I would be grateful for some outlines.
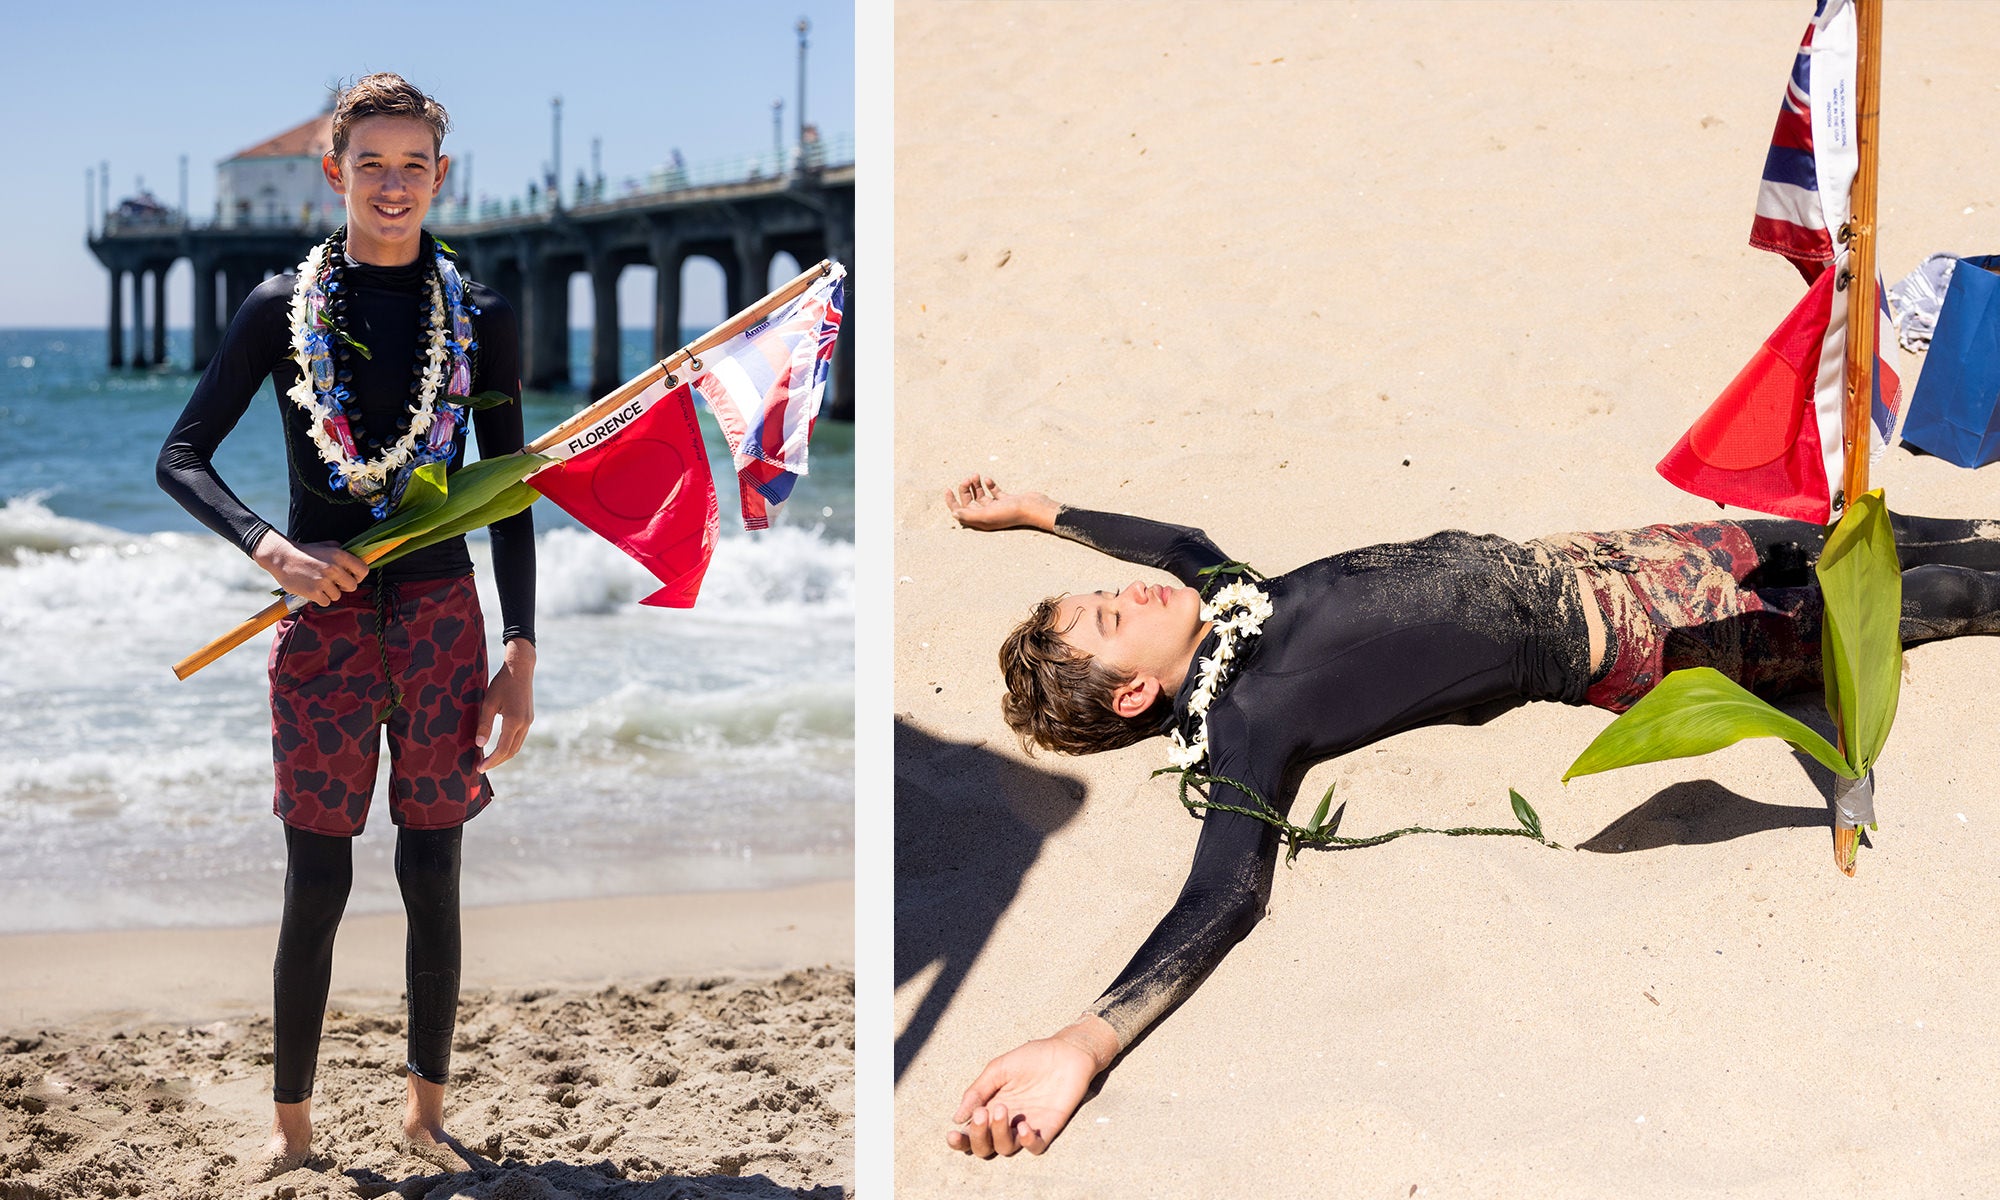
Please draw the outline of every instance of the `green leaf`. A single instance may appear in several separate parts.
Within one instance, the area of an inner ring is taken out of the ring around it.
[[[1330,809],[1334,793],[1334,785],[1330,785],[1318,805],[1306,827],[1309,832],[1316,833],[1323,827]]]
[[[1874,764],[1892,726],[1899,699],[1902,663],[1900,634],[1901,580],[1893,531],[1881,489],[1855,499],[1829,536],[1816,568],[1826,604],[1821,643],[1828,710],[1837,724],[1853,776],[1858,777]]]
[[[1509,793],[1511,803],[1515,816],[1529,833],[1538,840],[1543,840],[1544,837],[1538,815],[1529,803],[1517,790],[1510,788]]]
[[[1781,738],[1837,774],[1853,779],[1861,775],[1823,737],[1802,723],[1761,700],[1714,669],[1702,667],[1672,672],[1627,712],[1618,717],[1593,740],[1563,775],[1564,783],[1573,777],[1639,764],[1709,753],[1749,737],[1768,736]]]
[[[410,539],[375,562],[377,566],[392,562],[406,554],[518,513],[540,497],[523,479],[552,460],[537,454],[517,453],[478,461],[445,478],[443,464],[427,464],[413,472],[397,512],[347,544],[346,549],[358,554],[398,538]]]
[[[448,495],[445,464],[429,463],[417,468],[411,474],[395,512],[348,543],[345,548],[356,554],[364,554],[375,546],[425,527],[431,516],[445,504]]]
[[[372,354],[367,346],[337,326],[331,326],[333,335],[350,346],[365,359],[372,361]]]
[[[430,531],[415,537],[384,557],[384,563],[445,540],[460,536],[513,515],[529,507],[541,497],[541,493],[525,482],[517,482],[507,487],[484,504],[442,524]]]

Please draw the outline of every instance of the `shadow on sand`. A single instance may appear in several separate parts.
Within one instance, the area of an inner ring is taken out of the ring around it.
[[[650,1181],[626,1180],[609,1160],[592,1163],[573,1163],[555,1160],[534,1163],[513,1162],[497,1164],[471,1153],[472,1170],[393,1179],[373,1170],[343,1171],[355,1195],[371,1198],[389,1196],[429,1200],[658,1200],[841,1200],[843,1189],[830,1185],[806,1189],[785,1188],[763,1175],[664,1176]]]
[[[1080,809],[1086,789],[1080,780],[986,748],[941,739],[899,715],[895,724],[895,979],[898,990],[926,971],[935,970],[921,1001],[895,1042],[895,1071],[897,1080],[926,1042],[1039,855],[1045,839],[1068,823]]]
[[[1733,840],[1748,835],[1775,829],[1825,827],[1830,819],[1825,805],[1813,807],[1769,804],[1747,798],[1709,779],[1671,784],[1617,819],[1576,848],[1597,853],[1629,853],[1679,845],[1704,845]]]
[[[1831,828],[1833,819],[1833,776],[1809,756],[1793,750],[1790,755],[1821,798],[1819,806],[1770,804],[1746,797],[1709,779],[1671,784],[1615,820],[1591,838],[1577,845],[1577,849],[1599,853],[1629,853],[1679,845],[1707,845],[1773,830],[1796,828]],[[1832,724],[1821,714],[1792,707],[1791,713],[1829,738],[1833,736]],[[1864,831],[1863,846],[1870,844]]]

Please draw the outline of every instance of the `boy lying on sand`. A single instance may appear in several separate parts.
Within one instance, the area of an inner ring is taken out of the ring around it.
[[[1280,838],[1274,825],[1234,808],[1286,807],[1307,766],[1407,729],[1536,699],[1625,711],[1673,669],[1711,666],[1754,691],[1773,696],[1820,687],[1820,595],[1812,569],[1825,541],[1820,525],[1784,520],[1713,521],[1606,533],[1563,534],[1522,543],[1457,531],[1336,554],[1263,581],[1228,583],[1204,612],[1202,571],[1230,562],[1200,530],[1065,506],[1040,493],[1005,493],[988,477],[971,477],[945,493],[952,515],[971,530],[1039,529],[1172,574],[1186,586],[1141,585],[1044,599],[1002,644],[1005,719],[1026,742],[1066,753],[1094,753],[1166,734],[1173,763],[1217,777],[1190,873],[1174,905],[1099,999],[1068,1027],[993,1059],[963,1095],[947,1144],[978,1157],[1044,1151],[1074,1113],[1091,1081],[1146,1027],[1191,992],[1264,911]],[[2000,524],[1893,516],[1903,575],[1903,643],[2000,632]]]

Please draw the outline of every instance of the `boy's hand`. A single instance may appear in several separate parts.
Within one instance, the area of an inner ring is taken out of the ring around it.
[[[1006,493],[989,477],[975,475],[944,491],[945,503],[960,524],[973,530],[990,531],[1012,528],[1031,528],[1051,533],[1061,507],[1047,495],[1039,492]]]
[[[533,674],[536,661],[535,645],[524,638],[516,638],[505,643],[503,661],[488,686],[479,714],[475,743],[485,753],[475,769],[482,774],[511,759],[521,749],[534,718],[533,693]],[[499,738],[493,739],[493,728],[496,717],[500,726]]]
[[[335,542],[320,542],[298,546],[272,528],[263,535],[253,553],[253,561],[268,572],[286,592],[318,604],[330,604],[355,588],[370,570],[367,563]]]
[[[983,1159],[1012,1155],[1023,1149],[1039,1156],[1061,1132],[1084,1097],[1093,1078],[1108,1067],[1119,1051],[1116,1035],[1102,1019],[1089,1015],[1049,1038],[1032,1041],[992,1061],[966,1091],[953,1118],[958,1127],[947,1132],[948,1147]]]

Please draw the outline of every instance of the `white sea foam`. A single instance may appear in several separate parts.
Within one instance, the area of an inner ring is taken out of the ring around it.
[[[134,537],[119,530],[56,514],[46,506],[47,493],[32,493],[10,498],[0,508],[0,563],[17,562],[23,555],[56,553],[96,546],[116,546],[131,543]]]
[[[524,754],[494,777],[499,800],[468,829],[467,902],[778,882],[835,876],[851,869],[853,772],[853,546],[792,527],[721,539],[698,607],[681,612],[637,605],[657,584],[618,550],[583,532],[562,527],[539,536],[537,721]],[[219,538],[171,533],[138,535],[53,514],[39,496],[16,496],[0,509],[0,822],[0,930],[268,920],[282,879],[282,844],[272,817],[265,635],[181,683],[168,665],[270,602],[270,578]],[[355,910],[394,907],[394,885],[364,864],[387,854],[389,823],[381,807],[359,851]],[[492,640],[500,628],[483,539],[473,539]]]
[[[809,530],[779,527],[756,535],[723,537],[717,543],[692,619],[726,624],[852,617],[853,544],[826,540]],[[554,529],[538,537],[538,613],[550,617],[615,613],[659,589],[660,583],[616,547],[580,529]]]

